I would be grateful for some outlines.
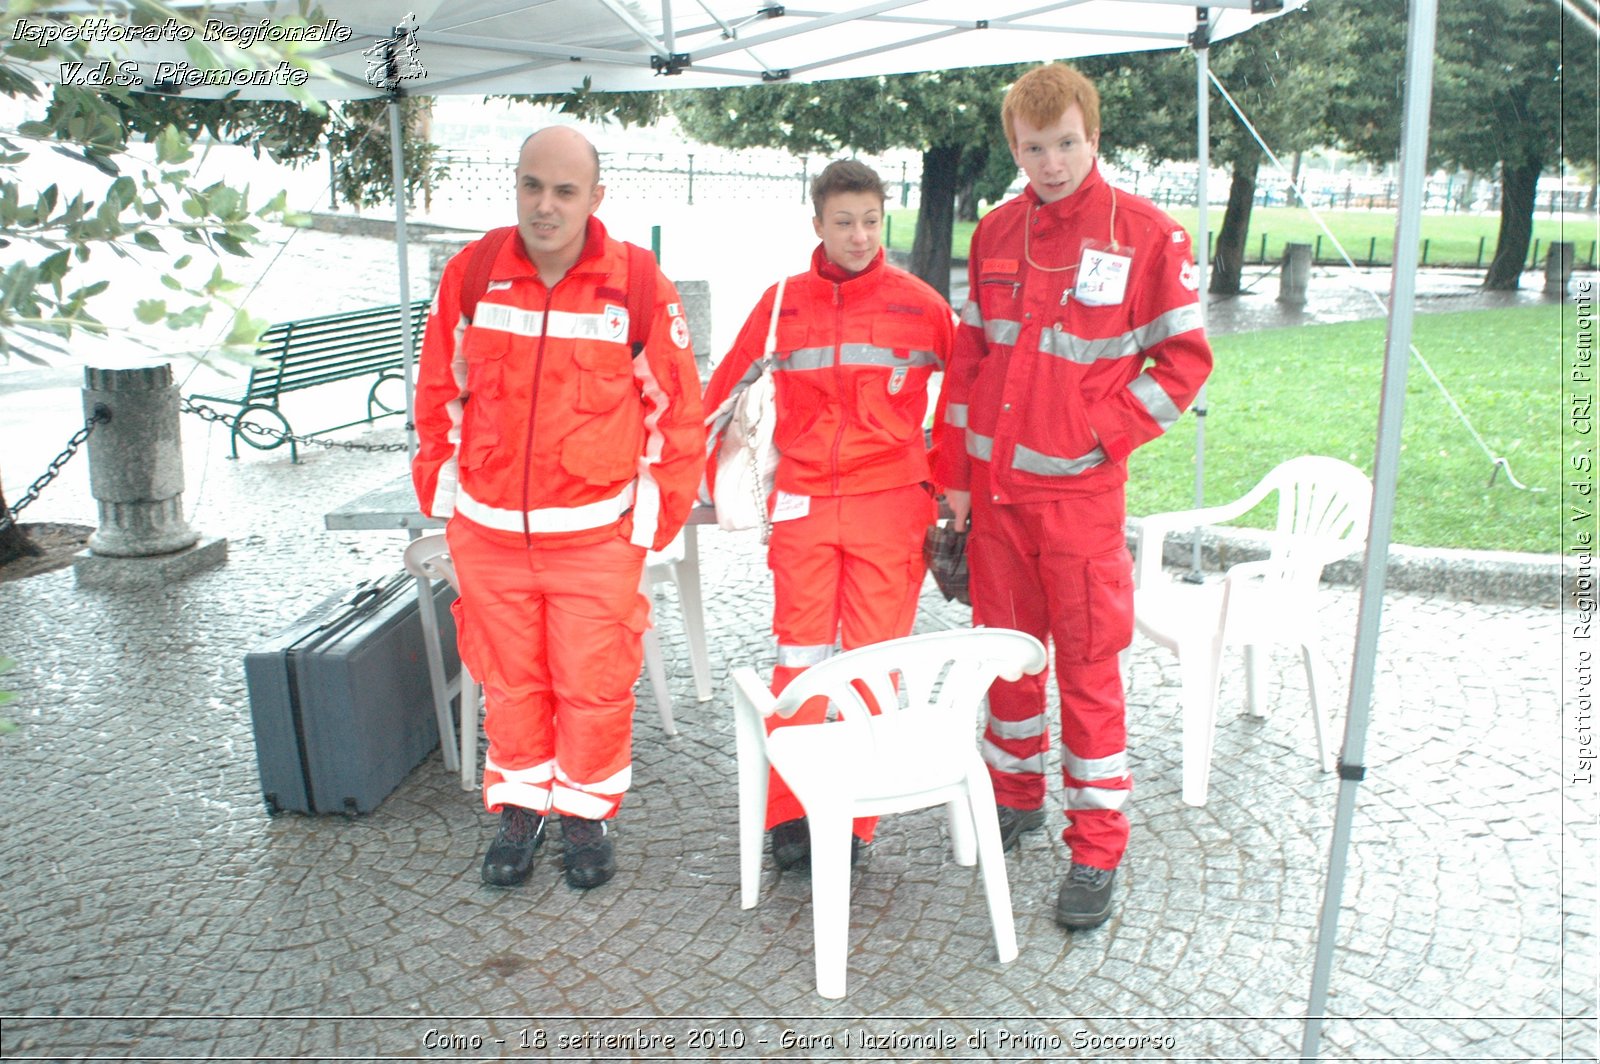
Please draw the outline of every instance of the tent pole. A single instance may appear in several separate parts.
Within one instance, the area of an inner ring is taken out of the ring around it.
[[[1202,326],[1206,323],[1209,258],[1208,176],[1210,155],[1208,62],[1210,25],[1208,8],[1197,8],[1197,27],[1193,37],[1196,62],[1197,148],[1197,229],[1195,245],[1199,302]],[[1203,384],[1191,407],[1196,419],[1194,507],[1204,506],[1204,460],[1207,401],[1207,385]],[[1202,531],[1197,527],[1193,531],[1191,572],[1187,578],[1192,582],[1200,583],[1202,567]]]
[[[403,119],[400,94],[392,93],[388,102],[392,172],[395,212],[395,234],[397,247],[400,314],[406,400],[406,422],[408,458],[415,458],[417,443],[414,421],[414,379],[415,353],[411,325],[412,318],[408,268],[408,235],[406,225],[405,176],[406,170],[403,152]]]
[[[1316,1061],[1331,972],[1357,788],[1365,773],[1364,750],[1370,711],[1389,548],[1391,541],[1407,372],[1410,358],[1423,183],[1425,176],[1438,0],[1411,0],[1409,18],[1398,218],[1396,223],[1387,338],[1374,468],[1374,495],[1367,541],[1344,742],[1339,761],[1340,784],[1301,1055],[1303,1061]]]

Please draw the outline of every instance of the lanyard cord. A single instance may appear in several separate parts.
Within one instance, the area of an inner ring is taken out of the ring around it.
[[[1031,257],[1031,234],[1032,224],[1024,228],[1024,257],[1029,266],[1037,270],[1050,273],[1071,271],[1077,268],[1077,263],[1066,266],[1048,267],[1038,263]],[[1117,188],[1113,185],[1111,191],[1110,223],[1108,227],[1109,241],[1113,252],[1119,251],[1120,246],[1115,236],[1115,216],[1117,208]],[[1039,208],[1035,208],[1035,213]]]

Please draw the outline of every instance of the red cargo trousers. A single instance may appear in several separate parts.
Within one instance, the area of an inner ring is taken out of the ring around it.
[[[631,736],[634,705],[633,688],[642,667],[641,635],[649,620],[649,603],[639,590],[646,550],[618,537],[579,546],[530,546],[456,518],[447,525],[448,545],[460,579],[461,596],[455,607],[461,658],[485,691],[485,729],[489,742],[484,778],[484,802],[491,813],[508,803],[542,812],[602,820],[614,815],[631,781]]]
[[[921,551],[925,531],[936,517],[936,505],[925,487],[915,484],[866,494],[810,497],[805,516],[773,523],[767,560],[774,578],[774,630],[778,646],[772,684],[773,693],[781,692],[804,669],[831,656],[836,642],[845,650],[911,634],[925,569]],[[776,771],[769,780],[766,828],[804,816],[804,810]],[[767,728],[823,721],[827,702],[813,698],[790,718],[768,717]],[[852,831],[865,842],[871,842],[877,818],[857,818]]]
[[[976,625],[1016,628],[1052,645],[1061,706],[1062,765],[1068,826],[1062,834],[1074,861],[1106,869],[1117,868],[1128,842],[1128,820],[1122,809],[1133,788],[1127,755],[1126,711],[1118,656],[1131,642],[1133,627],[1132,560],[1125,543],[1123,487],[1096,495],[1003,505],[993,501],[984,465],[976,464],[973,475],[971,532],[968,543],[970,583]],[[1044,762],[1049,746],[1046,672],[992,685],[983,749],[998,803],[1020,809],[1041,809],[1045,795]]]

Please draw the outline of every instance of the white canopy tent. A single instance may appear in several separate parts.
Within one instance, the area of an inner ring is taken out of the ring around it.
[[[1190,0],[986,0],[984,18],[973,18],[971,0],[812,0],[803,9],[753,0],[418,0],[404,6],[372,0],[321,0],[330,42],[316,53],[332,73],[305,86],[312,95],[327,100],[449,94],[476,95],[566,92],[583,85],[597,91],[635,91],[820,80],[1196,46],[1199,128],[1201,289],[1205,288],[1207,234],[1208,92],[1205,44],[1238,34],[1306,0],[1215,0],[1199,7]],[[1375,487],[1340,776],[1341,785],[1301,1055],[1316,1059],[1329,981],[1347,848],[1370,708],[1390,536],[1413,311],[1437,0],[1410,0],[1399,202],[1383,390],[1375,452]],[[284,85],[183,85],[189,55],[181,42],[115,46],[119,58],[138,63],[139,80],[153,91],[282,100]],[[241,31],[295,26],[302,9],[298,0],[260,0],[207,9],[200,15]],[[404,204],[396,205],[402,303],[409,303]],[[396,189],[404,188],[397,103],[390,111]]]

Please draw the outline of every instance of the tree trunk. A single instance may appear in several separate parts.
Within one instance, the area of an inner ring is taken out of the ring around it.
[[[1490,290],[1517,290],[1531,242],[1536,189],[1540,168],[1537,162],[1523,161],[1517,163],[1502,161],[1500,224],[1495,253],[1483,282],[1483,287]]]
[[[1222,225],[1218,232],[1210,267],[1209,293],[1220,295],[1238,295],[1241,290],[1241,280],[1249,225],[1261,156],[1255,152],[1249,159],[1234,161],[1228,201]]]
[[[0,487],[0,567],[20,557],[37,555],[41,552],[28,536],[20,524],[12,524],[7,519],[10,514],[10,509],[4,495],[3,487]]]
[[[934,147],[922,153],[921,200],[909,271],[927,282],[944,298],[949,299],[955,198],[958,184],[958,169],[962,149],[958,146],[943,145]]]

